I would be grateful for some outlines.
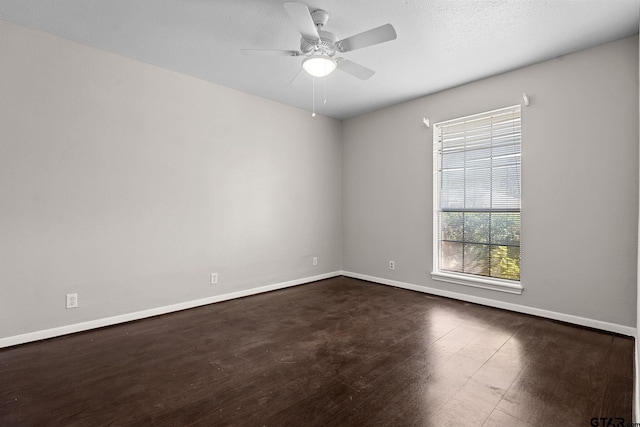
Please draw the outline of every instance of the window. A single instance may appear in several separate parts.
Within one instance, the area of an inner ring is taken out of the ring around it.
[[[432,277],[438,280],[520,294],[522,290],[520,283],[521,133],[520,105],[494,111],[434,124],[434,266]]]

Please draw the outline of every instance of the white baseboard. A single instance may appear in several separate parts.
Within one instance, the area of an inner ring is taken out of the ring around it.
[[[170,305],[141,311],[74,324],[7,337],[0,338],[0,348],[12,346],[26,343],[94,329],[160,315],[229,300],[295,286],[342,275],[339,271],[318,275],[249,289]]]
[[[629,336],[636,337],[636,328],[612,323],[510,303],[453,292],[387,279],[346,271],[336,271],[319,275],[259,287],[156,308],[110,317],[7,337],[0,338],[0,348],[12,346],[118,324],[183,310],[210,304],[295,286],[342,275],[381,284],[450,298],[507,310],[543,317]]]
[[[615,333],[632,337],[636,337],[636,328],[567,314],[511,303],[459,293],[423,286],[382,278],[346,271],[342,271],[341,274],[348,277],[364,280],[376,283],[435,295],[478,304],[512,311],[547,318]]]

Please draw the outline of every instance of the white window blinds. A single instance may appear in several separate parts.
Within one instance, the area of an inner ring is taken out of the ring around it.
[[[437,270],[519,281],[520,276],[521,123],[520,105],[477,115],[436,124],[434,128],[436,165],[438,173],[436,190],[437,216]]]

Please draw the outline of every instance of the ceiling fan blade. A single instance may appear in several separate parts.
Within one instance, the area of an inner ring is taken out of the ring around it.
[[[291,2],[285,2],[284,7],[293,22],[305,40],[319,40],[320,38],[316,27],[311,16],[311,14],[307,6],[303,3]]]
[[[360,33],[339,41],[336,44],[341,52],[347,52],[396,39],[397,35],[394,27],[390,24],[386,24],[361,33]]]
[[[375,71],[349,60],[342,58],[338,58],[339,60],[336,68],[362,80],[367,80],[375,74]]]
[[[241,53],[248,55],[274,56],[298,56],[302,53],[296,51],[286,50],[262,49],[240,49]]]

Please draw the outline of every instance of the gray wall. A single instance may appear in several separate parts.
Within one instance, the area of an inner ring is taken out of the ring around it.
[[[0,190],[0,338],[143,310],[340,270],[341,200],[341,122],[321,117],[311,118],[309,113],[0,21]],[[78,292],[80,308],[65,310],[64,294]],[[212,272],[219,272],[219,286],[209,285]],[[312,266],[312,256],[319,257],[319,266]]]
[[[633,37],[358,117],[342,123],[238,92],[0,21],[0,94],[0,311],[0,338],[89,321],[339,271],[344,271],[632,326],[636,326],[636,291],[638,182],[638,38]],[[518,103],[524,90],[531,96],[532,105],[523,109],[523,295],[517,296],[431,281],[430,277],[432,254],[432,132],[421,123],[422,116],[436,122]],[[80,308],[64,310],[64,293],[79,292]],[[220,274],[219,286],[208,284],[212,271]],[[388,259],[396,260],[396,271],[387,270]],[[311,257],[319,256],[319,266],[312,266]]]
[[[638,210],[638,37],[633,37],[466,85],[348,120],[344,123],[343,244],[343,270],[362,275],[459,293],[632,327],[636,326],[636,281]],[[521,103],[525,90],[531,98],[531,106],[523,107],[522,236],[522,282],[525,292],[519,296],[433,281],[430,276],[432,265],[432,131],[421,124],[424,116],[436,122]],[[391,258],[396,262],[395,272],[387,268]]]
[[[635,374],[634,381],[634,404],[633,421],[637,423],[640,418],[640,374],[639,370],[640,364],[640,343],[638,339],[638,332],[640,329],[640,282],[636,281],[637,286],[636,305],[636,324],[635,347],[634,370]],[[638,278],[640,280],[640,252],[639,250],[637,266]],[[638,121],[639,131],[640,133],[640,110],[639,112]],[[638,103],[640,107],[640,90],[638,96]],[[640,247],[640,233],[638,236],[638,244]],[[640,50],[639,53],[639,61],[638,65],[640,69]],[[640,216],[638,219],[640,229]],[[639,147],[640,145],[640,138],[639,140]],[[640,163],[640,157],[639,160],[639,165]]]

